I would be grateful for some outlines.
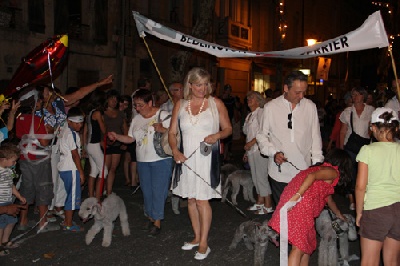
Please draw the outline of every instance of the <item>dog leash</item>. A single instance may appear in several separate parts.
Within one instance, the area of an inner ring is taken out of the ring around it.
[[[290,161],[286,159],[283,161],[288,163],[296,169],[296,170],[301,171],[301,169],[300,169],[296,166]],[[281,165],[277,163],[274,164],[276,164],[278,168],[278,172],[281,172]]]
[[[44,215],[40,218],[38,222],[35,224],[25,232],[18,235],[10,240],[10,242],[21,243],[23,242],[20,240],[17,242],[18,239],[20,239],[29,233],[36,227],[37,227],[44,218],[48,213],[48,210],[47,210]],[[40,233],[45,227],[48,223],[47,221],[44,226],[37,231],[36,235]]]
[[[181,163],[184,165],[211,188],[219,195],[220,195],[222,199],[223,195],[221,193],[211,186],[211,184],[202,177],[194,170],[187,164],[184,162]],[[226,202],[228,202],[231,207],[232,207],[240,214],[245,218],[249,219],[250,221],[254,221],[248,217],[241,209],[236,206],[227,198],[226,197]],[[199,150],[202,145],[201,144],[186,158],[188,159],[190,158]],[[222,184],[221,185],[222,187]]]

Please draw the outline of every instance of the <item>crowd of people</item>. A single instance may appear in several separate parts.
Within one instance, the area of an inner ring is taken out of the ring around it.
[[[81,187],[87,180],[88,196],[101,200],[112,193],[117,169],[121,163],[124,172],[125,184],[136,191],[139,185],[143,193],[145,222],[142,229],[152,237],[161,233],[166,201],[170,193],[174,213],[179,214],[179,203],[181,198],[187,199],[189,217],[193,231],[193,238],[182,244],[181,250],[197,249],[194,259],[205,260],[212,251],[208,242],[212,219],[211,199],[221,198],[220,166],[230,160],[231,149],[238,130],[244,134],[243,161],[249,167],[257,195],[257,202],[247,209],[259,215],[272,214],[269,225],[280,233],[280,210],[289,202],[298,203],[288,211],[288,239],[292,247],[289,257],[289,265],[308,265],[310,256],[316,250],[316,234],[314,220],[326,205],[339,219],[346,220],[332,198],[337,187],[343,187],[349,199],[349,209],[355,211],[361,237],[362,265],[369,261],[379,262],[382,248],[384,264],[399,263],[400,231],[400,182],[398,160],[400,155],[399,142],[399,103],[397,95],[390,99],[385,107],[374,106],[364,88],[356,87],[346,94],[341,106],[329,101],[322,109],[305,96],[308,84],[307,77],[301,71],[293,71],[285,77],[282,93],[276,94],[269,90],[263,94],[253,91],[247,93],[244,106],[232,93],[232,86],[226,83],[220,97],[216,97],[210,74],[203,68],[195,67],[189,71],[182,82],[173,82],[164,93],[152,93],[150,81],[143,79],[138,82],[138,87],[131,96],[121,95],[115,90],[95,90],[112,83],[112,76],[85,87],[77,88],[63,96],[57,89],[46,86],[25,89],[11,104],[4,101],[0,107],[0,115],[7,118],[7,123],[1,118],[0,177],[0,220],[1,255],[8,255],[8,248],[16,245],[9,240],[16,223],[18,231],[31,229],[27,218],[29,206],[35,205],[39,214],[38,233],[62,229],[74,232],[83,231],[82,227],[73,221],[74,211],[79,209],[83,198]],[[17,159],[22,176],[19,190],[13,183]],[[171,154],[166,154],[160,147],[160,137],[167,135]],[[61,227],[53,223],[55,216],[64,217]],[[79,103],[86,95],[88,99],[84,106]],[[85,168],[90,170],[86,181]],[[330,129],[329,135],[321,131]],[[14,198],[18,199],[18,205],[14,205]],[[385,225],[379,224],[383,216]],[[90,163],[85,167],[85,157]]]

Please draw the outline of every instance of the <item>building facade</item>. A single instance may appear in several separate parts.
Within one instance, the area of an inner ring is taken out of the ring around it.
[[[24,56],[52,35],[69,33],[69,53],[68,64],[62,73],[55,81],[55,85],[63,91],[69,87],[86,85],[110,74],[114,74],[114,88],[125,94],[129,94],[137,88],[136,82],[141,77],[151,78],[153,90],[161,90],[164,84],[174,81],[170,74],[174,64],[171,59],[174,54],[186,49],[151,36],[145,36],[147,47],[138,35],[131,11],[136,11],[153,20],[183,33],[190,34],[195,24],[203,2],[199,0],[162,0],[158,1],[136,0],[9,0],[0,2],[0,57],[2,61],[0,69],[0,83],[3,87],[9,82]],[[359,27],[373,10],[361,7],[367,1],[325,1],[309,0],[293,1],[275,0],[271,1],[257,0],[214,0],[213,21],[205,40],[242,50],[263,51],[283,50],[306,45],[306,39],[312,38],[322,41],[344,34]],[[192,51],[187,66],[201,66],[207,68],[212,74],[217,96],[225,84],[230,84],[234,94],[243,100],[248,90],[264,91],[268,89],[282,89],[282,78],[289,70],[305,68],[310,69],[310,96],[323,101],[331,93],[339,98],[352,81],[358,82],[362,75],[363,67],[367,65],[375,66],[379,60],[376,52],[368,51],[334,55],[330,57],[331,61],[328,80],[321,82],[316,79],[317,59],[297,60],[262,59],[242,58],[217,58],[198,51]],[[153,61],[157,64],[157,72]]]

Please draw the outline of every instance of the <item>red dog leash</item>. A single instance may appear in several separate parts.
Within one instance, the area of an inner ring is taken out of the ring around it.
[[[100,195],[104,194],[103,193],[104,185],[104,181],[105,177],[104,176],[106,160],[106,155],[107,139],[107,131],[104,135],[103,146],[103,154],[104,152],[103,164],[101,177],[100,184]]]

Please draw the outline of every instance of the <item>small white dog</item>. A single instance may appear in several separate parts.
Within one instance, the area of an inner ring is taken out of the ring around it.
[[[250,170],[237,170],[228,175],[226,179],[222,189],[223,193],[222,194],[222,198],[221,202],[225,202],[226,198],[230,185],[232,186],[232,193],[231,197],[233,205],[237,205],[236,198],[240,190],[240,186],[244,187],[243,188],[243,195],[245,200],[250,201],[254,203],[255,201],[253,189],[254,187]]]
[[[82,204],[80,208],[79,215],[83,220],[85,222],[94,216],[95,222],[89,230],[86,235],[86,244],[89,245],[97,234],[104,228],[103,240],[102,245],[104,247],[110,246],[112,240],[113,222],[117,219],[118,215],[121,223],[122,230],[123,236],[129,236],[130,234],[127,211],[123,200],[118,196],[114,193],[111,193],[102,203],[98,203],[97,199],[93,197],[85,199]]]

